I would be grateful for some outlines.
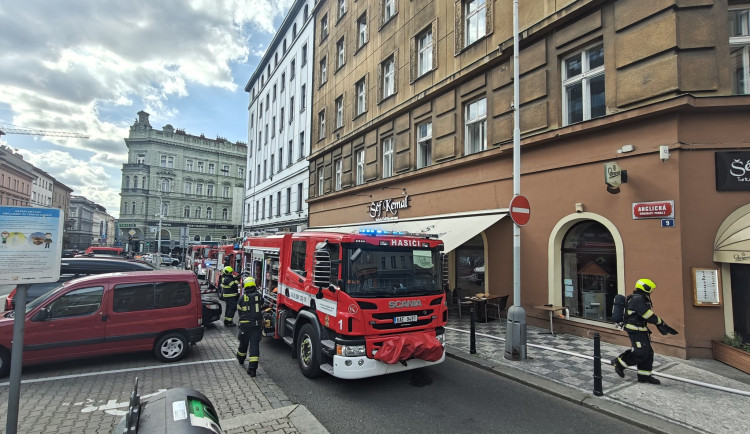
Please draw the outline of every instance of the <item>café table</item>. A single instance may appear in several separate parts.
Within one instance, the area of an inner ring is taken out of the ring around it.
[[[487,294],[480,297],[476,296],[464,297],[464,300],[470,301],[473,303],[474,311],[476,312],[480,312],[480,308],[483,308],[484,313],[483,320],[479,320],[482,322],[488,322],[487,307],[487,302],[498,301],[502,296],[500,295]]]
[[[553,320],[553,316],[555,312],[560,311],[565,311],[567,308],[564,306],[560,306],[548,304],[549,305],[535,306],[535,308],[543,310],[549,313],[550,330],[550,334],[554,337]]]

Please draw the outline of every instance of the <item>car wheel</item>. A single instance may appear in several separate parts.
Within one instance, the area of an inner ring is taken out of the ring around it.
[[[173,362],[181,360],[187,354],[189,347],[186,337],[182,333],[171,332],[173,333],[168,333],[157,340],[154,350],[156,357],[163,362]]]
[[[10,352],[4,348],[0,347],[0,379],[8,375],[10,371]]]
[[[299,368],[303,375],[309,378],[317,377],[320,373],[320,340],[314,327],[310,323],[302,325],[297,341],[297,356]]]

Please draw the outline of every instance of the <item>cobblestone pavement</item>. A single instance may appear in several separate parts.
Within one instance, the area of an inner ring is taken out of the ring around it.
[[[185,387],[198,390],[209,398],[218,412],[222,426],[226,433],[310,433],[327,432],[303,406],[295,405],[260,368],[258,377],[250,378],[234,357],[237,342],[235,329],[226,329],[218,322],[207,327],[204,339],[193,347],[185,359],[178,363],[162,364],[149,352],[66,362],[24,368],[22,377],[18,432],[31,434],[44,433],[112,433],[118,422],[126,412],[136,376],[139,383],[138,389],[143,401],[161,391],[177,387]],[[7,377],[0,384],[0,402],[7,403],[9,390]],[[6,428],[7,419],[5,411],[0,413],[0,432]]]

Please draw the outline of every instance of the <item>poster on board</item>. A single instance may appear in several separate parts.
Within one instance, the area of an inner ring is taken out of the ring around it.
[[[63,237],[63,225],[64,215],[60,209],[47,208],[15,207],[0,206],[0,270],[0,285],[15,284],[26,284],[46,282],[54,282],[59,280]]]

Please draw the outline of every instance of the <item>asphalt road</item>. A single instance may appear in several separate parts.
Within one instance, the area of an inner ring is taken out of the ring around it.
[[[290,348],[282,343],[265,338],[261,347],[261,365],[291,401],[306,406],[331,433],[376,433],[401,432],[434,434],[446,432],[465,433],[505,432],[522,433],[552,432],[557,433],[618,432],[636,433],[644,431],[622,422],[453,359],[447,358],[443,364],[428,368],[361,380],[342,380],[326,375],[311,380],[300,374],[296,360],[290,358]]]

